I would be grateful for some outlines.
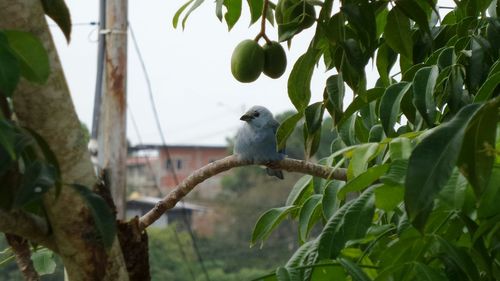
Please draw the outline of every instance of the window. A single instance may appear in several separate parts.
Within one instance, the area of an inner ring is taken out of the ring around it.
[[[178,159],[174,160],[172,159],[168,159],[166,162],[166,169],[172,169],[173,165],[172,164],[173,161],[175,161],[175,169],[180,170],[183,168],[183,163],[182,159]]]

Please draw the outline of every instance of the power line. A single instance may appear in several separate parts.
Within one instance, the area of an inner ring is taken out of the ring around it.
[[[147,86],[148,90],[148,94],[152,109],[155,121],[161,140],[162,144],[165,149],[165,151],[168,161],[172,162],[171,156],[166,142],[159,118],[154,98],[151,84],[147,70],[134,33],[131,23],[129,21],[128,27],[130,31],[132,41],[142,69]],[[210,281],[208,273],[205,267],[203,259],[200,253],[198,245],[190,224],[187,219],[186,209],[182,208],[183,219],[193,244],[193,247],[198,258],[202,271],[205,276],[206,280]],[[174,165],[167,165],[167,169],[171,170],[175,185],[177,186],[179,182],[177,175],[175,171]],[[184,200],[181,200],[182,205]]]

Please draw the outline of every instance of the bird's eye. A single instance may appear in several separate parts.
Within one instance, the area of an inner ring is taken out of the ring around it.
[[[253,114],[254,117],[259,117],[260,113],[257,111],[256,110]]]

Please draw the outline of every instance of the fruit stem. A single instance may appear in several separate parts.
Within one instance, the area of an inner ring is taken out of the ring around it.
[[[269,43],[270,45],[271,41],[267,36],[265,32],[266,24],[266,16],[269,4],[269,0],[264,0],[262,15],[261,22],[261,27],[260,31],[254,39],[257,43],[260,38],[264,38],[264,39],[268,45]]]

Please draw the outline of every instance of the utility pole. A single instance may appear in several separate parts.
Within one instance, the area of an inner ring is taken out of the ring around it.
[[[106,19],[105,29],[101,30],[105,35],[106,39],[105,50],[105,58],[102,100],[100,108],[101,111],[98,132],[98,158],[99,166],[108,171],[111,194],[117,209],[117,219],[125,219],[126,173],[127,145],[126,136],[126,112],[127,52],[127,26],[128,18],[127,16],[128,0],[106,0]]]

